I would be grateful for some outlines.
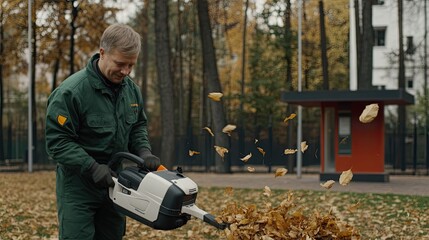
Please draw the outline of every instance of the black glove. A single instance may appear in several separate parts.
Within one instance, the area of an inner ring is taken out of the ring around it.
[[[109,168],[108,165],[102,164],[100,164],[94,161],[94,162],[90,167],[88,171],[90,177],[93,181],[97,188],[105,188],[112,187],[115,185],[113,179],[112,181],[112,176],[116,176],[116,173]]]
[[[145,149],[141,149],[138,154],[140,158],[142,158],[144,161],[144,166],[150,171],[156,171],[161,164],[160,159],[154,155],[153,155],[149,149],[143,148]]]

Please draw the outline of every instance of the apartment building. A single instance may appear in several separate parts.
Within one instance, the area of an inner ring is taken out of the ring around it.
[[[398,89],[398,60],[399,46],[398,1],[394,0],[375,0],[373,7],[373,18],[372,20],[374,31],[373,66],[373,85],[381,89]],[[424,61],[425,53],[424,49],[425,33],[425,0],[403,0],[403,39],[406,63],[405,61],[406,71],[405,69],[406,81],[405,85],[407,91],[415,96],[419,92],[423,94],[425,78],[424,75]],[[350,30],[351,46],[350,75],[350,90],[357,90],[356,50],[355,40],[356,36],[354,31],[355,27],[356,19],[354,15],[354,1],[350,0]]]

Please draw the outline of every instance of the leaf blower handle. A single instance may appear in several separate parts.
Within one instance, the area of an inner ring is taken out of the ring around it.
[[[109,167],[114,171],[116,171],[120,165],[121,162],[125,159],[129,160],[135,163],[136,163],[139,168],[143,168],[144,166],[144,160],[138,156],[130,153],[128,152],[118,152],[114,154],[108,164]]]

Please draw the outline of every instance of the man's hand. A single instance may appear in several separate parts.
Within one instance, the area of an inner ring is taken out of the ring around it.
[[[146,149],[141,149],[139,152],[138,156],[144,160],[144,166],[150,171],[156,171],[161,164],[161,162],[159,158],[152,154],[150,150]]]
[[[117,175],[108,167],[109,166],[104,164],[100,164],[94,161],[94,162],[90,167],[88,171],[89,171],[89,175],[93,181],[97,188],[105,188],[112,187],[115,185],[113,180],[112,179],[112,175]]]

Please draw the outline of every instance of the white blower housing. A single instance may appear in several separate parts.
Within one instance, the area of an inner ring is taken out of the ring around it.
[[[144,170],[144,161],[137,156],[129,153],[121,152],[114,155],[108,165],[113,169],[117,168],[123,159],[128,159],[139,165],[127,167],[119,172],[118,178],[112,177],[115,183],[114,187],[109,189],[109,195],[114,204],[116,209],[126,215],[138,221],[155,229],[166,230],[174,229],[185,225],[192,215],[219,229],[225,229],[226,225],[216,221],[214,216],[202,210],[195,205],[198,189],[197,184],[189,178],[185,176],[179,171],[173,171],[165,170],[150,172]]]

